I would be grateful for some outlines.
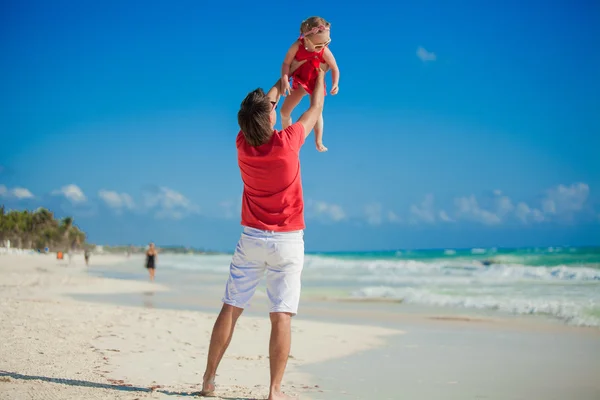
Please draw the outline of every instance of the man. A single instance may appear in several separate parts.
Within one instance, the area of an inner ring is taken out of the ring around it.
[[[291,346],[291,317],[297,314],[301,285],[301,275],[304,259],[304,209],[299,157],[300,148],[315,125],[322,111],[324,98],[324,71],[320,70],[308,110],[293,124],[283,131],[274,130],[277,118],[276,108],[281,94],[280,80],[265,95],[261,88],[249,93],[242,103],[238,115],[238,122],[241,130],[237,136],[238,162],[244,186],[241,219],[243,231],[230,264],[230,275],[226,285],[222,308],[213,328],[201,395],[212,395],[215,389],[214,381],[218,366],[231,340],[237,320],[252,297],[265,271],[267,276],[267,292],[270,303],[271,334],[269,348],[271,380],[268,400],[289,399],[280,389]]]

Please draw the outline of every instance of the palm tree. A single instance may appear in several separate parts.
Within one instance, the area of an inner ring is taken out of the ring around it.
[[[47,226],[53,222],[54,222],[54,218],[53,213],[48,210],[44,208],[40,207],[33,214],[34,225],[38,228],[39,228]]]
[[[70,236],[73,225],[73,218],[71,217],[66,217],[62,219],[59,229],[62,235],[62,244],[64,248],[65,246],[65,253],[69,249],[71,244],[69,241],[69,236]]]
[[[63,233],[69,232],[71,228],[73,225],[73,218],[71,217],[66,217],[62,219],[61,224],[61,229]]]
[[[10,211],[7,215],[5,221],[5,232],[9,239],[15,243],[14,247],[20,248],[22,242],[21,233],[21,224],[19,223],[20,217],[20,213],[15,211]]]
[[[34,234],[33,214],[27,210],[23,210],[18,216],[18,221],[17,223],[19,228],[20,234],[21,245],[25,248],[31,248],[31,244]]]
[[[53,213],[44,208],[39,208],[33,213],[34,229],[36,233],[34,239],[36,248],[43,248],[50,247],[58,238],[57,232],[58,224],[54,217]]]
[[[77,226],[73,226],[69,234],[69,243],[71,247],[75,247],[79,248],[85,241],[86,236],[84,232],[80,231],[78,227]]]
[[[7,237],[7,230],[5,226],[6,222],[6,217],[5,208],[3,204],[1,207],[0,205],[0,244],[5,244],[3,243],[6,239]]]
[[[73,217],[67,217],[59,221],[55,218],[52,212],[44,208],[40,208],[33,212],[27,210],[21,211],[11,210],[8,213],[2,205],[0,208],[0,243],[9,238],[13,243],[13,247],[21,247],[30,248],[33,244],[34,248],[54,247],[58,246],[64,250],[67,247],[80,247],[85,244],[86,234],[73,224]]]

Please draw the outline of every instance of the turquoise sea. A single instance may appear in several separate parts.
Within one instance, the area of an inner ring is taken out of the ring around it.
[[[307,254],[303,274],[303,296],[311,296],[337,298],[346,297],[369,299],[398,299],[405,303],[459,309],[496,310],[504,313],[545,315],[572,325],[593,326],[600,327],[600,247],[549,247],[545,248],[500,249],[478,249],[400,250],[378,252],[328,253]],[[197,256],[175,255],[163,255],[159,269],[182,269],[212,276],[212,281],[226,280],[231,255],[204,255]]]

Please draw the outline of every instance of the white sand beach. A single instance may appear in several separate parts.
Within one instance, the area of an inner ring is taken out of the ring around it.
[[[199,391],[215,314],[187,311],[141,308],[79,301],[69,298],[68,294],[96,294],[158,292],[168,288],[155,283],[101,278],[88,275],[82,257],[76,258],[69,264],[50,255],[0,255],[0,399],[96,399],[189,398]],[[283,387],[286,392],[304,399],[319,398],[322,390],[309,375],[298,367],[332,360],[384,345],[386,336],[403,333],[397,330],[360,325],[338,324],[300,320],[294,321],[292,350]],[[225,399],[266,398],[268,391],[268,348],[269,324],[267,316],[262,318],[243,316],[238,323],[237,331],[221,365],[217,380],[218,395]],[[93,256],[93,263],[106,265],[124,260],[118,256]]]
[[[223,288],[221,279],[197,272],[159,268],[156,283],[148,282],[140,257],[94,256],[90,268],[84,266],[83,257],[74,258],[71,265],[50,255],[0,255],[0,399],[160,399],[195,398],[200,388],[210,334]],[[365,301],[318,301],[309,297],[302,301],[301,314],[293,320],[292,349],[283,387],[287,393],[306,399],[503,400],[507,399],[596,400],[600,397],[600,329],[570,326],[540,317],[506,317],[466,313],[450,309],[429,310],[398,303]],[[259,298],[240,320],[217,377],[217,395],[222,399],[265,399],[268,392],[268,350],[269,324],[266,309]]]

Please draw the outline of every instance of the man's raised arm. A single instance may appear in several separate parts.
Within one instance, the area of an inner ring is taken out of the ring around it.
[[[281,96],[281,79],[278,79],[276,83],[273,86],[267,93],[267,97],[273,102],[278,103]]]
[[[307,111],[304,112],[300,117],[297,122],[302,124],[304,128],[305,136],[306,137],[310,134],[319,118],[322,113],[324,101],[324,80],[325,72],[319,68],[318,71],[318,76],[316,82],[310,101],[310,105]]]

